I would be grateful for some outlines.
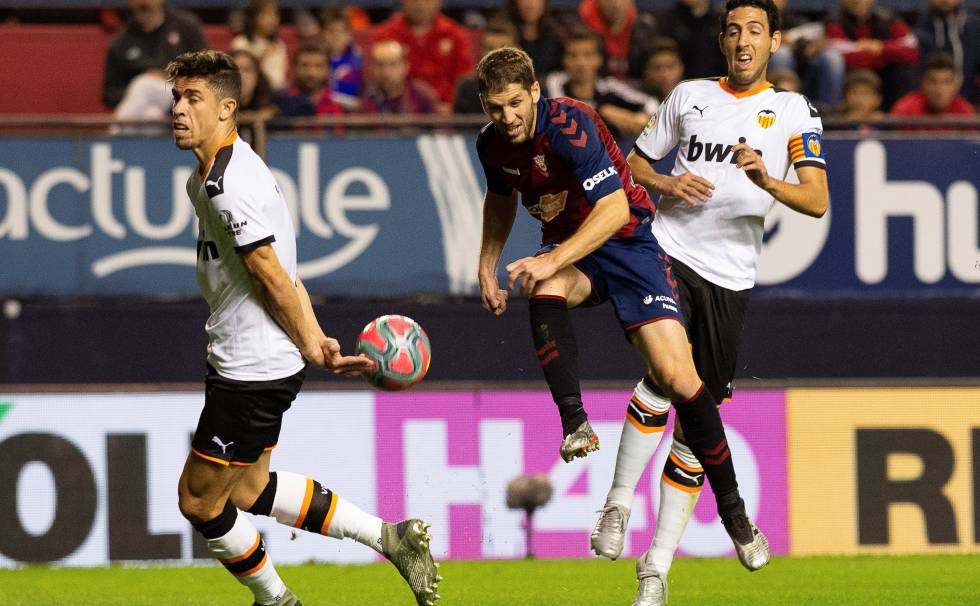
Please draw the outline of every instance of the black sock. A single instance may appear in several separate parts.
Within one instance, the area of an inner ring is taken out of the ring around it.
[[[276,472],[270,472],[269,476],[269,480],[266,487],[247,511],[249,513],[255,515],[270,516],[273,508],[275,496],[277,488],[277,476]]]
[[[719,514],[723,519],[737,513],[744,512],[744,504],[739,495],[735,472],[724,428],[714,398],[703,385],[696,395],[687,401],[673,403],[684,432],[686,441],[703,468],[715,495]]]
[[[564,436],[574,432],[581,423],[588,419],[582,404],[577,364],[577,347],[565,299],[560,297],[548,296],[538,296],[530,299],[530,316],[533,340],[538,359],[561,417]]]

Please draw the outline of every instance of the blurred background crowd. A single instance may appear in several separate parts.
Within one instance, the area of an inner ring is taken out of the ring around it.
[[[709,0],[680,0],[659,10],[640,10],[632,0],[587,0],[550,8],[547,0],[507,0],[498,8],[444,10],[441,0],[402,0],[394,10],[366,5],[331,5],[315,8],[282,7],[276,0],[250,0],[242,9],[169,7],[165,0],[128,0],[128,6],[56,13],[97,23],[108,39],[101,96],[104,107],[121,120],[166,119],[170,102],[162,70],[180,52],[208,47],[231,52],[243,71],[243,109],[267,118],[351,114],[477,114],[481,112],[473,71],[477,59],[494,48],[517,45],[532,55],[545,96],[569,95],[595,106],[617,136],[635,136],[661,102],[682,79],[723,76],[727,68],[717,45],[720,5]],[[782,11],[783,44],[770,63],[769,80],[776,86],[805,93],[824,115],[870,125],[886,116],[975,115],[980,73],[980,17],[958,0],[927,0],[919,13],[897,12],[878,6],[875,0],[843,0],[831,11],[796,11],[791,0],[775,0]],[[50,19],[55,12],[7,10],[6,21]]]

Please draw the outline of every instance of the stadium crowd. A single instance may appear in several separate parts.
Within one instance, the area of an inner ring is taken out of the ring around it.
[[[276,0],[250,0],[243,10],[231,12],[227,24],[234,34],[230,48],[246,74],[246,109],[272,116],[309,116],[352,113],[469,114],[481,112],[472,73],[478,57],[500,46],[517,45],[534,59],[546,95],[569,95],[593,105],[619,136],[634,136],[680,80],[725,74],[724,58],[717,48],[718,8],[711,0],[679,0],[664,11],[640,11],[632,0],[581,0],[576,10],[552,10],[545,0],[507,0],[502,10],[460,13],[460,21],[444,14],[440,0],[402,0],[400,9],[375,23],[363,7],[330,5],[318,11],[280,8]],[[841,0],[836,10],[824,15],[795,11],[790,0],[777,0],[783,14],[783,45],[773,58],[769,78],[776,86],[805,93],[822,114],[865,123],[887,115],[906,116],[973,115],[980,100],[980,16],[970,13],[961,0],[929,0],[922,12],[907,19],[868,0]],[[103,101],[120,119],[165,118],[171,97],[158,86],[167,62],[179,53],[208,46],[201,20],[190,12],[165,5],[165,0],[130,0],[106,57]],[[290,49],[279,34],[285,22],[295,29],[296,41]]]

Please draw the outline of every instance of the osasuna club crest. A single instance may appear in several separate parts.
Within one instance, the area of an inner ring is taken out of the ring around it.
[[[536,155],[533,158],[534,163],[541,172],[546,175],[548,174],[548,168],[544,154]]]
[[[760,125],[763,129],[767,129],[773,125],[776,120],[776,115],[774,111],[767,109],[759,111],[757,115],[757,120]]]

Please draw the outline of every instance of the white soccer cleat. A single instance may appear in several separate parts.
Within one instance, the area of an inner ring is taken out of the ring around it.
[[[599,449],[599,440],[588,421],[587,420],[582,422],[576,430],[564,437],[560,449],[560,456],[566,463],[571,462],[574,458],[583,457]]]
[[[644,556],[637,560],[636,567],[637,578],[639,583],[636,596],[631,606],[663,606],[667,600],[667,586],[666,579],[660,575],[650,559],[650,552],[646,552]]]
[[[769,562],[771,555],[768,541],[764,535],[743,512],[722,520],[724,526],[732,540],[739,560],[745,568],[751,571],[759,570]]]
[[[619,557],[624,547],[625,534],[630,514],[630,510],[620,505],[611,504],[598,511],[599,517],[590,538],[591,549],[599,556],[615,560]]]

